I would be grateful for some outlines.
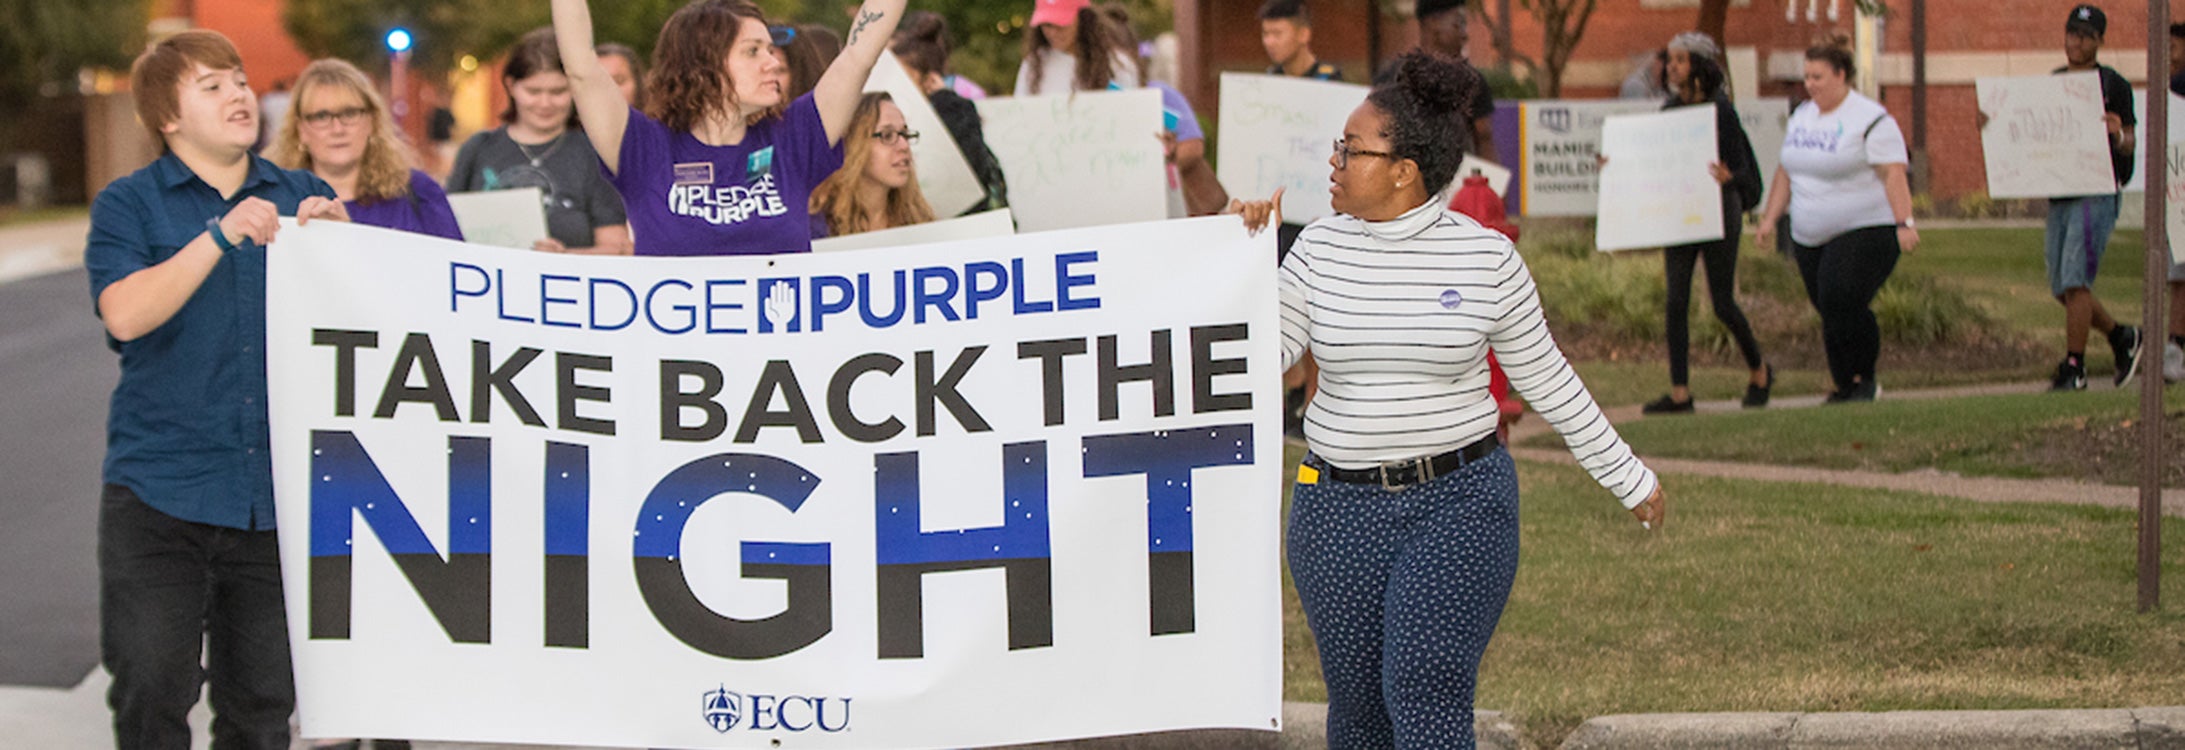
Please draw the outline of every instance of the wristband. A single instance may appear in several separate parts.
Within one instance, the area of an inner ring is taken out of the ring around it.
[[[206,221],[207,231],[213,240],[217,248],[224,254],[233,253],[238,247],[227,239],[221,226],[219,218],[211,218]]]
[[[1915,219],[1910,216],[1905,219],[1896,223],[1899,228],[1916,229],[1916,224]]]

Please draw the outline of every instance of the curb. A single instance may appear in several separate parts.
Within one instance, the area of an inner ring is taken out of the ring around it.
[[[1976,711],[1914,711],[1875,713],[1779,713],[1645,714],[1606,716],[1587,720],[1560,746],[1565,750],[1649,750],[1675,748],[1786,748],[1860,747],[1882,750],[1948,748],[2008,750],[2046,748],[2096,748],[2185,749],[2185,706],[2129,709]]]

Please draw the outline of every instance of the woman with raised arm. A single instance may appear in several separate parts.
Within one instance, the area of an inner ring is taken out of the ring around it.
[[[627,207],[638,255],[701,255],[789,253],[810,251],[809,201],[814,188],[842,165],[840,145],[858,106],[866,80],[902,15],[907,0],[867,0],[857,11],[842,52],[809,95],[792,101],[780,115],[747,122],[747,118],[783,104],[784,90],[774,72],[781,64],[762,12],[747,0],[696,0],[673,14],[660,31],[645,88],[648,106],[641,112],[627,105],[595,52],[588,0],[552,0],[554,26],[580,120]]]
[[[1461,125],[1469,104],[1467,72],[1439,54],[1408,52],[1349,118],[1330,158],[1332,215],[1305,227],[1279,273],[1283,365],[1309,354],[1319,361],[1321,390],[1310,405],[1306,431],[1309,452],[1297,471],[1286,541],[1288,560],[1319,654],[1328,694],[1327,743],[1334,749],[1470,748],[1474,745],[1473,702],[1478,666],[1510,592],[1518,562],[1518,485],[1513,462],[1497,439],[1498,408],[1488,393],[1487,350],[1498,351],[1514,385],[1560,433],[1582,466],[1648,529],[1660,527],[1665,505],[1657,478],[1619,437],[1558,349],[1546,325],[1527,265],[1507,238],[1452,210],[1439,198],[1464,156],[1450,132]],[[1231,204],[1254,231],[1279,222],[1275,200]]]

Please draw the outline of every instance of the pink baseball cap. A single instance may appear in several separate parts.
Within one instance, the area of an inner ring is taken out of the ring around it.
[[[1080,11],[1089,5],[1089,0],[1036,0],[1035,9],[1029,22],[1033,27],[1050,24],[1060,26],[1075,25]]]

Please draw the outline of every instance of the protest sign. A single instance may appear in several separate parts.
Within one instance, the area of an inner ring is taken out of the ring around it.
[[[1330,168],[1328,162],[1333,143],[1342,138],[1344,122],[1366,98],[1368,87],[1292,77],[1227,72],[1221,76],[1220,133],[1217,162],[1219,179],[1233,196],[1265,199],[1278,188],[1285,189],[1282,211],[1286,223],[1305,224],[1333,213],[1329,203]]]
[[[1782,98],[1738,99],[1735,107],[1752,149],[1764,193],[1752,209],[1757,212],[1765,206],[1765,193],[1772,185],[1774,175],[1779,166],[1782,148],[1787,134],[1787,124],[1790,112],[1789,100]]]
[[[885,247],[896,247],[939,242],[1008,236],[1014,233],[1014,220],[1009,209],[1004,208],[956,218],[847,236],[823,238],[813,241],[813,251],[828,252]]]
[[[268,261],[268,373],[277,516],[303,735],[677,748],[932,748],[982,746],[1189,728],[1277,728],[1282,680],[1277,552],[1282,443],[1272,233],[1249,237],[1232,216],[850,253],[660,259],[513,253],[335,221],[285,227]]]
[[[1988,119],[1981,132],[1989,195],[1994,198],[2064,197],[2116,193],[2119,188],[2110,160],[2099,79],[2093,72],[2054,75],[1978,78],[1975,85],[1981,114]]]
[[[1676,245],[1723,238],[1721,186],[1710,173],[1709,165],[1717,161],[1716,111],[1713,104],[1699,104],[1656,113],[1610,116],[1603,125],[1601,150],[1609,158],[1600,175],[1600,205],[1596,227],[1596,247],[1603,251]]]
[[[537,241],[549,238],[542,191],[537,187],[506,190],[450,193],[448,197],[450,206],[466,241],[474,244],[530,250]]]
[[[1529,216],[1589,216],[1595,213],[1598,202],[1597,158],[1603,120],[1608,116],[1659,111],[1660,103],[1652,100],[1530,100],[1521,103],[1520,118],[1522,213]]]
[[[907,127],[920,134],[920,139],[911,145],[919,186],[937,216],[953,217],[971,208],[985,199],[985,189],[965,159],[954,137],[919,86],[890,51],[883,50],[865,86],[865,92],[886,92],[904,115]]]
[[[983,100],[976,103],[984,119],[985,136],[1008,178],[1011,206],[1022,232],[1034,232],[1079,227],[1156,221],[1167,218],[1166,167],[1159,135],[1162,131],[1160,93],[1152,89]]]

